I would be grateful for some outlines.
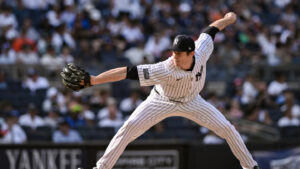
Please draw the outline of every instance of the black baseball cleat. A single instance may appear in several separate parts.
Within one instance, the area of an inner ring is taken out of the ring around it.
[[[254,166],[253,169],[261,169],[257,166]]]

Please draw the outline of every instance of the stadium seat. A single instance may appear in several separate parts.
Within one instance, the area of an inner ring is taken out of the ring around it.
[[[31,127],[27,126],[21,126],[23,130],[24,130],[26,134],[30,132],[32,130],[33,130]]]
[[[150,134],[153,136],[153,138],[158,139],[175,139],[176,137],[176,130],[165,130],[167,131],[159,132],[154,132]]]
[[[192,129],[179,129],[181,130],[177,130],[176,133],[176,137],[179,139],[185,139],[183,140],[190,139],[195,139],[200,138],[200,133]]]
[[[85,140],[106,140],[110,139],[114,136],[115,132],[115,129],[110,127],[98,128],[99,127],[92,128],[94,127],[88,127],[84,126],[86,127],[79,127],[75,128],[80,134],[83,138]]]
[[[35,130],[30,127],[26,126],[21,126],[22,128],[25,132],[27,136],[29,142],[42,141],[51,141],[52,132],[53,131],[48,128],[46,132],[46,128],[48,127],[39,127],[36,129]]]
[[[36,130],[39,131],[44,132],[51,133],[55,130],[51,127],[49,126],[39,126],[41,127],[37,127]]]
[[[104,140],[108,139],[107,136],[108,135],[104,132],[100,132],[96,130],[88,130],[90,131],[86,131],[88,135],[88,139],[91,140]]]
[[[276,109],[278,110],[274,109],[269,109],[268,111],[271,118],[273,122],[277,122],[283,115],[280,111],[281,110]]]
[[[146,132],[137,138],[137,140],[144,140],[153,138],[152,132],[150,131],[146,131]]]
[[[182,117],[171,117],[166,119],[163,121],[163,125],[164,123],[166,127],[168,129],[179,129],[190,128],[192,127],[188,120],[187,120]]]
[[[34,141],[51,141],[52,132],[46,132],[38,130],[31,130],[28,134],[28,136],[27,134],[28,140],[29,142]]]
[[[87,131],[90,131],[94,128],[86,126],[85,126],[81,126],[79,127],[71,128],[73,129],[79,132],[79,133],[84,140],[89,140],[90,139],[90,135],[92,135]]]
[[[22,85],[21,81],[8,81],[8,86],[10,91],[17,91],[22,90]]]
[[[300,127],[298,126],[288,126],[286,127],[281,127],[280,130],[281,138],[284,139],[299,138],[300,140]]]
[[[96,128],[95,131],[101,133],[105,133],[107,139],[111,139],[115,134],[116,133],[115,128],[111,127],[98,127],[100,128]]]
[[[40,90],[36,90],[35,95],[36,96],[40,98],[42,98],[42,100],[44,100],[46,96],[47,90],[48,89],[38,89]]]

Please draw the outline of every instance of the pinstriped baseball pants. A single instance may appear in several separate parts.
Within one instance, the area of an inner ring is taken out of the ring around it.
[[[192,101],[184,103],[178,103],[163,99],[159,95],[152,91],[149,97],[141,104],[137,108],[112,139],[102,157],[97,163],[97,169],[112,169],[118,159],[125,149],[127,145],[141,135],[150,128],[157,123],[168,117],[175,116],[181,116],[189,119],[213,131],[219,136],[226,140],[235,156],[240,162],[243,168],[249,169],[258,164],[253,159],[246,147],[240,135],[225,117],[214,107],[199,96],[198,96]]]

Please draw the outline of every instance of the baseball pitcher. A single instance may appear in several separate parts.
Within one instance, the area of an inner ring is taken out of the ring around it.
[[[96,76],[91,76],[84,70],[74,65],[67,65],[61,73],[63,83],[68,87],[76,91],[90,86],[128,79],[139,80],[141,86],[154,86],[148,98],[141,104],[137,108],[112,139],[107,148],[104,154],[97,163],[95,169],[112,169],[114,165],[128,144],[137,138],[154,125],[159,122],[168,117],[175,116],[181,116],[189,119],[200,125],[208,128],[227,141],[233,153],[244,169],[258,169],[257,163],[252,157],[239,134],[226,118],[213,106],[202,98],[199,94],[203,87],[205,82],[206,72],[206,64],[213,50],[214,46],[213,41],[215,34],[236,21],[236,14],[232,12],[228,12],[222,19],[215,21],[207,27],[195,42],[189,37],[185,35],[179,35],[174,39],[172,49],[172,56],[165,61],[154,64],[148,64],[129,67],[122,67],[109,70]]]

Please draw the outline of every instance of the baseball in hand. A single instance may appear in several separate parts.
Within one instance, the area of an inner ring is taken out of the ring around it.
[[[235,13],[234,12],[230,12],[228,13],[223,17],[228,19],[232,22],[230,23],[234,23],[236,21],[237,17]]]

